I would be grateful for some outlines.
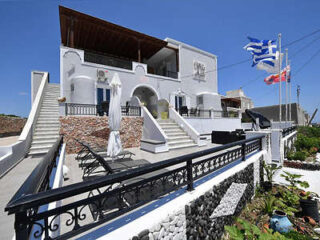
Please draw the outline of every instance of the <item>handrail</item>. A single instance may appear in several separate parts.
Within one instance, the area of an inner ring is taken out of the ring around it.
[[[23,141],[27,139],[27,137],[32,129],[33,128],[33,124],[39,110],[39,107],[41,103],[45,87],[46,87],[48,80],[47,82],[48,76],[48,72],[44,72],[36,97],[32,105],[32,107],[26,123],[23,129],[21,135],[20,133],[19,141]]]
[[[58,149],[61,144],[63,140],[61,136],[58,139],[41,161],[31,173],[23,184],[11,199],[8,204],[10,207],[10,204],[18,201],[23,198],[27,196],[32,196],[32,194],[37,193],[42,190],[44,189],[41,188],[47,187],[49,186],[47,186],[52,168],[54,165],[54,161],[56,157]]]
[[[264,136],[259,136],[247,139],[200,151],[173,158],[134,169],[98,178],[94,180],[90,180],[85,182],[77,183],[62,187],[58,189],[54,189],[39,193],[31,195],[26,195],[18,199],[14,199],[8,203],[5,209],[10,214],[24,211],[27,209],[41,205],[47,204],[53,201],[58,201],[62,199],[70,197],[86,192],[111,184],[116,183],[136,177],[148,173],[178,164],[189,161],[195,158],[197,158],[224,150],[236,146],[245,146],[246,143],[251,142],[257,140],[261,141]]]

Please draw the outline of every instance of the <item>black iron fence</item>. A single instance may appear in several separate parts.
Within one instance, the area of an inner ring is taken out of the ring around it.
[[[221,111],[205,109],[194,108],[190,108],[190,109],[185,106],[175,110],[178,112],[179,112],[180,115],[184,117],[197,118],[237,118],[239,117],[239,113],[238,112],[230,111]]]
[[[19,202],[24,200],[28,196],[38,196],[51,189],[50,180],[53,170],[57,165],[57,158],[59,157],[61,148],[63,141],[61,136],[52,147],[49,152],[45,155],[40,163],[36,167],[29,176],[10,201],[7,206],[14,205]],[[23,211],[18,210],[15,214],[15,225],[16,239],[28,239],[31,231],[33,227],[34,223],[30,224],[28,218],[32,216],[38,212],[40,205],[34,205],[29,207]]]
[[[297,127],[295,126],[291,126],[293,127],[284,128],[282,132],[282,137],[284,137],[294,132],[295,130],[296,132]]]
[[[26,182],[19,191],[19,195],[14,197],[8,204],[5,209],[9,214],[15,214],[15,231],[17,240],[28,239],[31,232],[34,238],[55,239],[67,239],[88,230],[138,207],[143,205],[179,188],[186,186],[187,191],[193,190],[194,179],[198,179],[227,165],[236,161],[245,160],[247,155],[258,151],[262,149],[262,143],[263,135],[249,139],[231,143],[225,145],[204,150],[185,155],[121,172],[62,187],[61,188],[27,194],[20,194],[29,186]],[[62,201],[62,205],[53,209],[39,212],[39,207],[58,201]],[[34,178],[38,179],[39,172],[37,171],[31,174],[27,181],[31,181]],[[58,237],[54,237],[54,232],[63,229]],[[34,234],[31,230],[36,225],[38,229]],[[54,221],[61,216],[61,222]],[[69,201],[64,202],[65,199],[69,199]],[[167,170],[169,166],[171,170]]]
[[[99,116],[107,115],[108,117],[108,113],[109,105],[104,106],[100,105],[90,104],[85,104],[69,103],[65,103],[65,114],[66,116],[71,115],[101,115]],[[137,106],[121,106],[121,112],[123,116],[141,116],[141,107]]]

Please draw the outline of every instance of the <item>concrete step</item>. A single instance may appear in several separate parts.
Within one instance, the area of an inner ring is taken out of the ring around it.
[[[50,149],[52,147],[53,143],[52,144],[50,143],[48,144],[40,144],[42,145],[34,144],[36,145],[32,144],[30,150],[30,151],[33,150],[37,150]]]
[[[177,124],[173,122],[159,122],[159,125],[162,126],[177,126]]]
[[[172,120],[168,119],[165,120],[161,119],[162,120],[158,120],[156,121],[160,124],[167,123],[176,123]]]
[[[45,131],[50,131],[48,132],[53,131],[59,132],[60,128],[61,127],[48,127],[40,128],[37,126],[36,125],[35,132],[37,133]]]
[[[57,120],[43,120],[45,121],[41,120],[39,120],[38,119],[37,124],[47,124],[54,123],[52,124],[59,123],[59,121]]]
[[[46,155],[44,154],[48,153],[49,149],[43,149],[41,150],[30,150],[28,155],[31,156],[35,156]]]
[[[191,144],[184,144],[172,146],[169,146],[169,150],[171,150],[185,148],[193,147],[197,147],[197,144],[193,143]]]
[[[59,138],[53,138],[49,139],[44,139],[36,140],[32,141],[32,145],[36,145],[40,146],[43,145],[47,145],[51,144],[50,145],[54,144],[57,140]]]
[[[173,141],[168,143],[170,148],[170,146],[175,146],[185,144],[193,143],[195,142],[191,139],[186,139],[188,140],[183,140]]]
[[[177,132],[169,132],[165,133],[167,132],[164,133],[169,137],[176,137],[183,136],[187,136],[189,135],[184,132],[184,131],[181,131]]]
[[[38,121],[59,121],[59,116],[51,115],[49,116],[40,116],[38,117]]]
[[[47,125],[51,125],[49,124],[55,125],[59,125],[60,121],[59,122],[59,118],[38,118],[38,120],[36,124],[37,124],[36,126],[40,125],[38,124],[44,125],[42,124]]]
[[[33,141],[42,141],[55,139],[56,140],[59,136],[59,134],[51,134],[49,135],[38,135],[33,137]]]
[[[36,126],[36,130],[39,129],[50,129],[55,128],[60,129],[60,124],[58,123],[54,124],[37,124]]]
[[[41,113],[54,113],[59,114],[59,109],[42,109],[41,107],[40,112]]]
[[[170,129],[163,129],[165,133],[178,133],[183,132],[184,134],[184,131],[179,128],[174,128]]]
[[[50,136],[54,136],[59,135],[59,131],[36,131],[33,136],[35,137],[42,136],[47,136],[45,135]]]
[[[167,130],[176,129],[180,129],[180,127],[176,125],[167,125],[169,126],[165,125],[167,126],[161,126],[161,127],[164,131]]]
[[[172,136],[174,137],[170,136],[168,139],[168,142],[172,142],[182,140],[188,140],[191,138],[189,136],[185,134],[186,135],[180,136]]]

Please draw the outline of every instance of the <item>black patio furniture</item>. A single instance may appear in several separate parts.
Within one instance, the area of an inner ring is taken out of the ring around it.
[[[259,126],[261,129],[265,129],[271,127],[271,123],[269,119],[265,117],[261,114],[257,112],[247,109],[246,108],[245,112],[251,119],[253,123],[254,124],[256,125],[257,124],[256,120],[258,117],[259,121]]]
[[[101,103],[97,105],[97,113],[99,116],[103,116],[105,113],[108,117],[109,107],[109,101],[102,101]]]
[[[189,116],[189,114],[188,107],[186,106],[181,106],[179,109],[179,113],[181,116],[185,115]]]
[[[199,112],[198,108],[191,108],[190,111],[190,116],[199,116],[200,112]]]

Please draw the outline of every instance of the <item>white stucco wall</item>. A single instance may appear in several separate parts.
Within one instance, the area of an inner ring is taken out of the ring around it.
[[[211,54],[181,43],[175,42],[179,50],[179,75],[178,79],[155,75],[147,73],[147,64],[132,62],[133,68],[130,70],[86,62],[84,60],[84,51],[82,50],[69,48],[61,46],[60,51],[60,73],[61,97],[66,97],[66,102],[93,104],[97,104],[96,88],[109,88],[108,83],[97,83],[97,69],[108,70],[108,77],[110,80],[116,71],[119,75],[122,85],[122,105],[129,101],[135,89],[140,86],[147,87],[154,91],[158,99],[170,99],[170,95],[179,89],[187,94],[186,104],[190,107],[196,107],[196,94],[203,92],[207,92],[217,94],[217,74],[215,70],[217,66],[217,61],[215,56]],[[200,61],[205,64],[207,73],[204,80],[199,81],[193,78],[193,61]],[[220,110],[220,98],[216,98],[207,102],[212,102],[212,107],[217,110]],[[171,98],[170,104],[175,99]],[[71,87],[73,83],[73,91]]]
[[[185,118],[185,119],[195,130],[201,134],[208,134],[215,130],[216,131],[233,131],[236,129],[240,129],[241,127],[241,119],[237,118],[208,118],[204,119],[200,118]]]

